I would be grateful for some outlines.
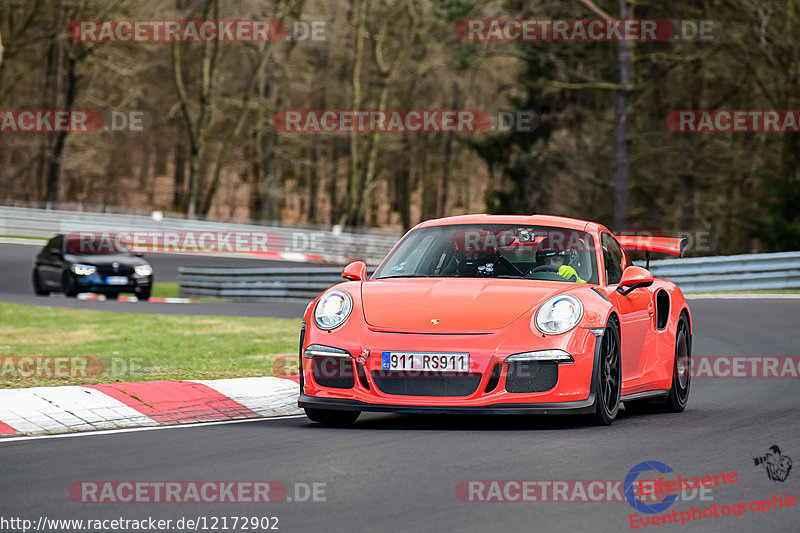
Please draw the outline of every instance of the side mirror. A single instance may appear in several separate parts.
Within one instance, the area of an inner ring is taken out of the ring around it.
[[[49,251],[50,255],[56,257],[62,257],[62,254],[60,249],[58,248],[50,248]]]
[[[617,291],[624,295],[625,295],[638,288],[647,287],[653,284],[654,280],[652,273],[642,267],[634,266],[629,266],[624,271],[621,279],[618,285]]]
[[[354,281],[363,281],[367,279],[367,269],[366,264],[362,261],[356,261],[347,265],[344,269],[342,273],[342,277],[349,280]]]

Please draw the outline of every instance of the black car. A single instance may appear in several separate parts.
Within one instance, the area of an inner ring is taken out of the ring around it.
[[[33,269],[33,285],[35,294],[45,296],[52,292],[62,292],[69,297],[74,297],[83,292],[101,293],[110,298],[116,298],[121,293],[133,293],[140,300],[146,300],[150,298],[153,280],[152,267],[141,256],[129,254],[81,254],[67,248],[65,235],[57,235],[48,242],[35,258]]]

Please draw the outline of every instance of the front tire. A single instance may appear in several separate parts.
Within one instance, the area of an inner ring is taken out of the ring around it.
[[[49,296],[50,292],[43,287],[38,270],[33,270],[33,286],[35,295],[40,296]]]
[[[62,290],[65,296],[70,297],[77,297],[78,291],[72,278],[69,273],[65,271],[62,275]]]
[[[151,288],[147,288],[149,289],[138,291],[134,293],[138,300],[141,301],[148,301],[151,295]]]
[[[594,423],[598,425],[611,425],[619,412],[621,393],[621,353],[619,331],[616,319],[611,317],[602,335],[599,357],[599,368],[596,374],[595,389],[596,393],[595,410],[593,417]]]
[[[688,403],[688,399],[691,382],[691,335],[689,331],[688,319],[685,314],[681,314],[678,323],[676,338],[676,345],[673,372],[672,386],[664,404],[664,410],[668,412],[678,413],[683,411]]]
[[[360,411],[344,411],[324,409],[305,408],[305,414],[311,421],[329,426],[344,427],[352,425],[360,415]]]

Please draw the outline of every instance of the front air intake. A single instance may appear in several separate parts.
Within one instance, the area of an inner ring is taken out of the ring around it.
[[[483,376],[479,373],[455,374],[449,374],[445,372],[417,372],[409,373],[402,371],[372,371],[372,377],[375,385],[381,392],[392,395],[422,396],[461,397],[472,395],[477,389]]]
[[[507,392],[514,393],[525,393],[544,392],[550,390],[555,387],[558,379],[558,363],[555,361],[525,361],[509,362],[505,387]]]
[[[313,356],[312,361],[313,378],[315,382],[322,387],[326,387],[344,389],[353,388],[355,384],[355,373],[352,359],[341,357]]]

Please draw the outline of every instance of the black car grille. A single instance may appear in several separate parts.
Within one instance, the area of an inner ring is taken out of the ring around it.
[[[120,264],[118,268],[115,270],[112,265],[101,265],[97,266],[97,273],[102,276],[130,276],[134,274],[134,270],[133,266]]]
[[[513,393],[525,393],[542,392],[547,391],[555,387],[558,379],[558,363],[554,361],[522,361],[518,362],[509,362],[505,387],[508,392]]]
[[[447,396],[458,397],[469,396],[475,392],[481,380],[482,375],[478,373],[458,374],[452,375],[445,373],[418,373],[408,374],[403,371],[372,371],[372,377],[378,389],[384,393],[392,395],[427,396]]]
[[[314,381],[319,385],[325,387],[345,389],[354,387],[355,382],[355,378],[352,358],[316,356],[312,358],[312,365]]]

